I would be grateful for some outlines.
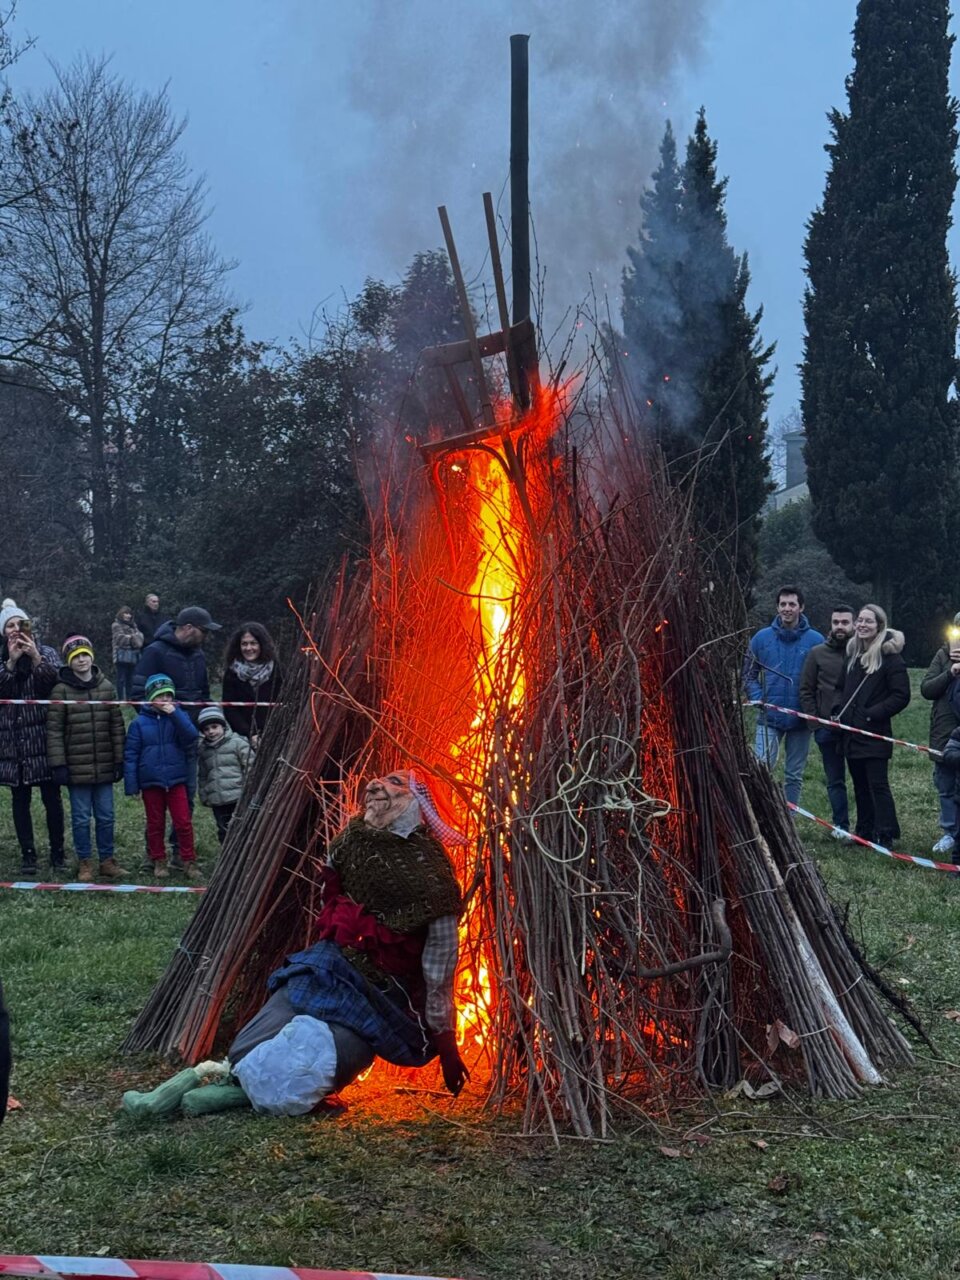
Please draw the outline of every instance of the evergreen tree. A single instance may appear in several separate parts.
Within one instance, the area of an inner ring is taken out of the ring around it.
[[[672,125],[667,122],[660,150],[660,163],[640,201],[641,223],[639,245],[627,247],[628,267],[623,271],[622,308],[625,365],[630,385],[640,405],[647,410],[644,416],[669,454],[685,452],[686,436],[684,428],[691,407],[682,402],[688,388],[678,373],[684,366],[686,352],[684,295],[689,256],[681,213],[683,189]]]
[[[854,32],[855,68],[847,83],[848,110],[831,112],[830,165],[823,202],[810,219],[806,248],[808,286],[805,297],[806,342],[802,372],[807,465],[816,534],[851,578],[872,580],[879,598],[920,658],[936,642],[936,612],[957,580],[950,520],[958,499],[955,403],[951,400],[956,374],[956,283],[947,263],[946,238],[956,181],[957,104],[947,90],[951,45],[947,0],[860,0]]]
[[[707,133],[705,113],[701,108],[693,136],[689,140],[683,174],[684,193],[682,215],[692,253],[687,279],[688,299],[686,333],[691,354],[689,368],[698,403],[689,430],[702,455],[694,498],[702,523],[717,548],[721,565],[728,563],[748,598],[757,573],[757,545],[763,505],[772,488],[767,455],[767,407],[773,375],[764,372],[774,348],[763,345],[759,332],[762,308],[751,314],[745,300],[750,281],[747,254],[737,255],[728,242],[724,203],[727,180],[716,177],[716,144]]]
[[[766,409],[771,378],[764,370],[773,351],[759,340],[760,311],[751,314],[745,302],[750,278],[746,256],[737,255],[728,242],[725,209],[726,180],[716,177],[716,145],[707,132],[705,113],[701,110],[682,168],[678,166],[675,142],[669,124],[664,134],[660,164],[642,201],[643,227],[639,246],[628,250],[630,265],[624,273],[623,316],[626,358],[631,384],[678,482],[691,492],[694,506],[721,575],[735,580],[748,596],[756,574],[756,546],[761,508],[771,487],[766,452]]]

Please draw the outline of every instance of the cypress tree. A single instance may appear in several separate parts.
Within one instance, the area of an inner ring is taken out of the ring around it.
[[[956,181],[957,104],[947,88],[951,48],[947,0],[860,0],[854,31],[854,70],[847,82],[848,110],[831,112],[830,164],[823,202],[810,219],[805,249],[808,281],[804,304],[806,335],[802,374],[807,466],[815,533],[853,580],[872,580],[878,600],[906,633],[910,652],[921,658],[936,641],[937,615],[957,578],[952,531],[957,499],[956,411],[951,396],[957,374],[955,280],[947,262],[946,239]]]
[[[764,372],[775,348],[763,345],[759,332],[762,308],[750,313],[745,302],[750,278],[747,254],[737,255],[728,241],[724,203],[727,181],[716,176],[716,145],[707,132],[705,111],[701,108],[693,136],[689,140],[683,174],[684,195],[682,214],[693,255],[688,284],[692,291],[686,327],[692,353],[691,374],[695,379],[697,407],[690,429],[702,457],[694,498],[703,524],[717,548],[721,567],[728,564],[748,599],[757,573],[757,547],[762,507],[772,488],[767,450],[767,410],[772,374]]]
[[[672,131],[667,125],[659,165],[641,202],[643,222],[639,246],[628,248],[629,268],[624,272],[622,313],[627,365],[631,386],[678,482],[690,490],[695,509],[723,580],[734,579],[748,596],[756,574],[756,545],[761,507],[771,487],[766,452],[766,409],[771,378],[763,371],[773,351],[759,340],[760,311],[751,314],[745,302],[750,279],[747,257],[736,254],[728,241],[725,208],[726,180],[716,177],[716,144],[709,136],[702,109],[680,168]]]

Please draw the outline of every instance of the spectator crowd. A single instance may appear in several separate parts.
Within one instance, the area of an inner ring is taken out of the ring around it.
[[[788,802],[799,805],[804,771],[812,738],[819,750],[832,817],[832,837],[839,841],[850,841],[850,814],[847,776],[852,781],[856,835],[890,849],[902,834],[889,781],[894,719],[911,700],[909,675],[903,658],[904,634],[890,626],[884,609],[870,602],[857,610],[841,602],[832,609],[827,637],[812,627],[803,610],[805,597],[798,586],[788,585],[778,590],[774,620],[751,637],[743,669],[743,684],[749,701],[757,705],[754,754],[772,769],[784,749],[784,793]],[[960,612],[941,647],[937,650],[920,685],[921,696],[931,702],[930,743],[941,833],[932,851],[942,859],[960,860],[960,790]],[[821,724],[804,719],[800,715],[815,717]]]
[[[10,788],[13,819],[24,879],[38,876],[38,858],[31,807],[35,787],[45,812],[51,874],[64,873],[67,863],[63,790],[67,792],[78,881],[125,879],[115,848],[114,787],[122,782],[127,796],[140,796],[144,809],[146,868],[157,881],[169,878],[169,866],[198,881],[192,814],[197,796],[212,810],[219,842],[223,844],[252,758],[283,683],[274,641],[261,623],[250,621],[239,625],[226,646],[222,706],[212,701],[204,641],[222,629],[205,608],[192,604],[165,618],[157,594],[150,592],[137,614],[127,604],[118,609],[111,627],[112,681],[98,662],[90,638],[77,632],[64,638],[58,650],[43,642],[30,615],[10,598],[0,604],[0,785]],[[124,702],[137,710],[128,726],[123,713]],[[169,857],[164,830],[169,815]]]

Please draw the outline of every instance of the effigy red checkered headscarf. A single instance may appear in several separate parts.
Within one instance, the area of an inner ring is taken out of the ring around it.
[[[463,847],[467,846],[469,842],[467,837],[448,824],[440,815],[428,786],[411,768],[408,772],[408,782],[409,788],[419,805],[423,819],[431,831],[442,844]]]

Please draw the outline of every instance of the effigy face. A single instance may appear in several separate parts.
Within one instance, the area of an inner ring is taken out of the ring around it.
[[[408,770],[396,770],[383,777],[371,780],[366,786],[364,794],[364,816],[367,823],[374,827],[382,829],[387,827],[404,813],[416,801],[410,790]]]

